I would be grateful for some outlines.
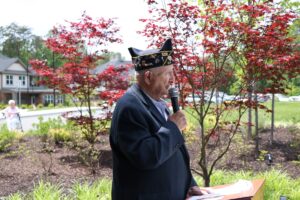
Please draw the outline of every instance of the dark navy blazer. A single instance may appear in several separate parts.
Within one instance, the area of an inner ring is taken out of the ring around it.
[[[118,102],[114,111],[113,116],[110,133],[110,143],[113,154],[113,171],[112,200],[184,200],[189,187],[196,185],[190,171],[189,158],[182,135],[176,124],[170,121],[166,121],[149,98],[137,85],[133,85]]]

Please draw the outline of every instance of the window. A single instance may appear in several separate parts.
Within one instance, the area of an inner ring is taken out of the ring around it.
[[[53,100],[53,95],[51,94],[47,94],[45,95],[44,96],[44,103],[47,104],[55,102]]]
[[[19,81],[21,85],[19,86],[25,86],[26,84],[25,80],[25,76],[19,76]]]
[[[46,94],[46,96],[45,94],[43,98],[44,100],[44,104],[48,104],[52,103],[53,105],[54,101],[54,97],[53,94]],[[57,95],[55,96],[56,100],[56,104],[63,104],[64,102],[64,96],[62,95]]]
[[[13,76],[11,75],[6,75],[6,85],[13,85]]]
[[[63,95],[57,95],[56,99],[57,97],[56,102],[59,104],[63,104],[64,102],[64,100]]]

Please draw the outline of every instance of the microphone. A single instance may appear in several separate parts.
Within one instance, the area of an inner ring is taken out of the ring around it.
[[[178,89],[176,88],[171,88],[167,91],[169,92],[169,96],[171,99],[172,106],[173,110],[173,113],[175,113],[179,110],[178,97],[179,96],[178,93]]]

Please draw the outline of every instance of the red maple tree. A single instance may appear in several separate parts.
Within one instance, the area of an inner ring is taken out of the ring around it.
[[[105,69],[101,73],[96,73],[96,67],[99,60],[103,59],[102,54],[107,52],[107,46],[112,43],[120,43],[121,39],[118,35],[119,28],[116,27],[113,19],[106,19],[102,18],[94,20],[84,13],[78,22],[68,22],[68,26],[61,25],[52,29],[52,34],[45,42],[47,47],[55,53],[61,56],[64,64],[55,69],[48,66],[47,61],[39,60],[31,60],[30,63],[38,75],[43,78],[39,83],[58,90],[63,94],[69,94],[79,108],[86,106],[88,114],[86,115],[81,112],[80,116],[76,116],[68,119],[74,120],[77,125],[81,128],[84,137],[92,146],[96,141],[97,135],[107,129],[105,122],[111,118],[111,109],[108,109],[108,105],[112,105],[125,91],[130,81],[125,78],[128,71],[128,66],[111,66]],[[100,99],[101,116],[94,116],[92,109],[92,101],[98,96]]]
[[[241,118],[248,108],[266,108],[250,98],[245,101],[238,100],[248,91],[249,85],[264,79],[270,83],[267,91],[283,88],[285,76],[293,74],[297,68],[295,64],[300,55],[291,50],[292,39],[287,37],[287,28],[290,21],[297,16],[275,7],[271,1],[266,2],[255,0],[249,5],[243,1],[205,1],[199,5],[180,0],[164,1],[148,0],[150,19],[141,19],[145,24],[145,29],[139,32],[149,39],[150,46],[157,46],[167,38],[172,38],[174,45],[175,76],[181,95],[181,101],[184,106],[186,95],[191,94],[193,98],[192,109],[186,109],[193,117],[197,119],[201,128],[199,132],[200,138],[200,146],[199,165],[202,171],[193,169],[203,177],[205,186],[209,186],[212,172],[216,164],[227,152],[233,139],[242,123]],[[239,80],[237,83],[234,101],[221,103],[223,97],[218,92],[229,87],[234,80]],[[213,150],[207,149],[208,145],[215,145]]]
[[[295,47],[294,38],[288,37],[288,30],[291,23],[298,16],[291,11],[287,11],[270,2],[253,1],[247,4],[239,5],[239,14],[247,18],[247,20],[243,22],[243,26],[240,27],[239,32],[243,34],[240,41],[243,47],[234,58],[236,63],[243,71],[242,78],[247,85],[245,91],[247,94],[248,102],[252,102],[252,106],[248,110],[248,138],[252,138],[252,113],[251,109],[254,108],[255,112],[255,129],[256,155],[258,156],[259,152],[258,143],[258,108],[263,106],[257,102],[257,93],[273,93],[272,106],[272,126],[273,128],[274,120],[274,93],[284,93],[287,86],[287,80],[298,75],[299,73],[299,52]],[[273,142],[273,131],[271,131],[270,141]]]

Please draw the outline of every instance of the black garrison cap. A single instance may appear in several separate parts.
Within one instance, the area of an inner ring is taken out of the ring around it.
[[[161,48],[161,49],[141,50],[134,48],[129,48],[129,51],[131,55],[133,64],[134,64],[136,72],[137,71],[139,71],[152,68],[170,65],[173,64],[171,54],[172,56],[172,43],[171,39],[167,39]]]

